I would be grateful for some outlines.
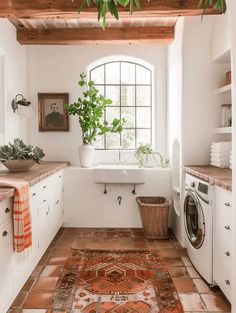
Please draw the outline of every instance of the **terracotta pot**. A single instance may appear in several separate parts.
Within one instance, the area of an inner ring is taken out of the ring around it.
[[[91,144],[83,143],[79,148],[79,154],[80,162],[80,166],[84,168],[90,168],[92,166],[93,162],[94,152],[94,148]]]
[[[20,160],[9,160],[1,163],[9,170],[9,171],[14,172],[28,171],[32,166],[36,164],[35,160],[29,159],[31,160],[24,160],[18,159]]]

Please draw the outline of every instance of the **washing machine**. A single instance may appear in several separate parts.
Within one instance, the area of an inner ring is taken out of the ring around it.
[[[213,210],[212,206],[213,198],[213,190],[212,185],[189,174],[186,174],[185,185],[184,210],[184,220],[186,236],[186,246],[188,255],[195,268],[204,279],[211,285],[213,285]]]

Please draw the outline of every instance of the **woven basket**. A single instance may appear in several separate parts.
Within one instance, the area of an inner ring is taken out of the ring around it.
[[[168,239],[168,220],[169,210],[171,202],[163,197],[137,197],[136,200],[138,204],[145,235],[146,238],[151,239]]]

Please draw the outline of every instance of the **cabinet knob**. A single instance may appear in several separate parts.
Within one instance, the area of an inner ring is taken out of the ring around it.
[[[226,230],[230,230],[231,229],[229,225],[226,225],[225,228]]]
[[[56,204],[59,204],[59,200],[58,201],[57,199]]]
[[[225,280],[226,285],[230,285],[230,280]]]
[[[46,202],[48,200],[44,199],[43,202]]]
[[[228,251],[226,251],[225,254],[226,256],[230,256],[230,252]]]
[[[7,230],[6,232],[5,230],[2,234],[3,237],[7,236],[8,234]]]
[[[59,178],[63,177],[61,176],[63,175],[59,175]]]
[[[232,205],[231,204],[230,202],[227,202],[223,204],[228,207]]]
[[[45,185],[42,187],[45,189],[48,187]]]
[[[10,211],[9,207],[8,209],[7,207],[5,210],[5,213],[9,213]]]
[[[33,193],[32,196],[36,196],[37,193]]]

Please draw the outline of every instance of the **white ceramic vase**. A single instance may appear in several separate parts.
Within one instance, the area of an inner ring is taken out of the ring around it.
[[[80,162],[80,166],[84,168],[90,168],[92,166],[93,162],[94,152],[94,148],[91,144],[83,143],[79,148],[79,154]]]

